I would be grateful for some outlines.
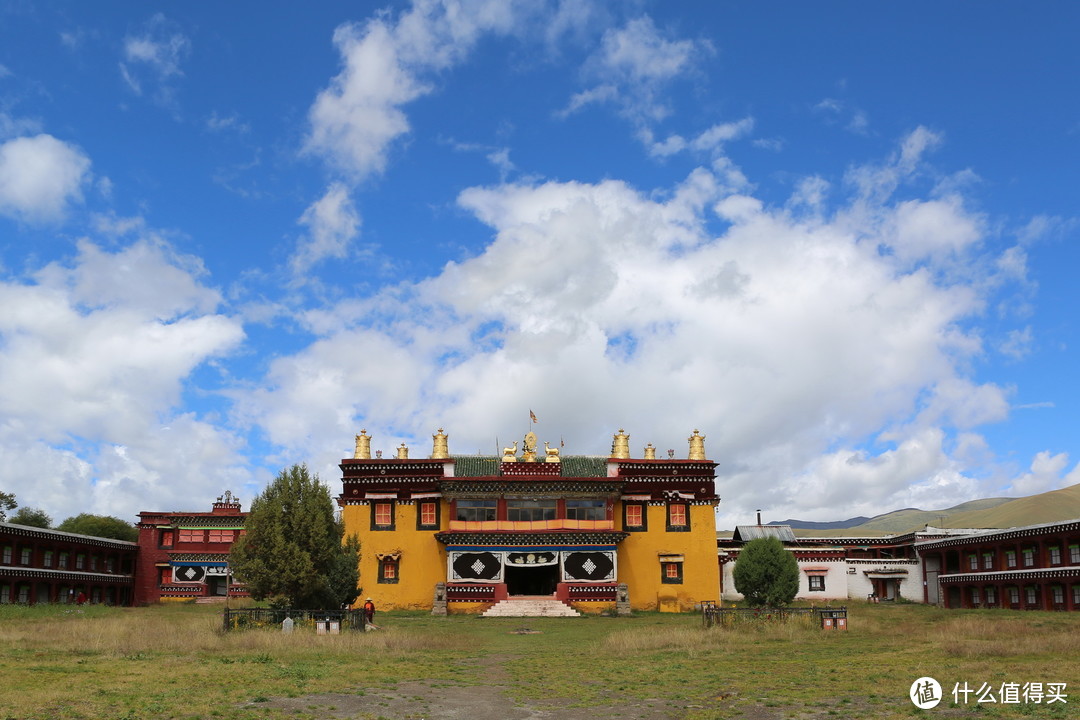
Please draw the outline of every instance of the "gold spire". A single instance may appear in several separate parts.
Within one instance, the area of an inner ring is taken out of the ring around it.
[[[705,436],[699,434],[699,429],[694,429],[692,435],[688,438],[689,446],[689,452],[688,459],[691,460],[703,461],[707,460],[705,453],[704,446]]]
[[[371,454],[370,445],[371,437],[366,434],[366,429],[362,429],[360,434],[355,436],[355,440],[354,459],[371,459]]]
[[[433,435],[433,449],[431,459],[449,459],[448,442],[448,436],[444,433],[443,428],[439,428],[438,433]]]
[[[397,459],[408,459],[408,448],[404,442],[397,448]]]
[[[619,459],[630,459],[629,442],[629,435],[625,433],[623,429],[620,428],[617,434],[613,435],[613,441],[612,446],[611,457]]]
[[[656,449],[651,442],[645,446],[644,451],[644,459],[651,460],[656,459],[655,453]]]

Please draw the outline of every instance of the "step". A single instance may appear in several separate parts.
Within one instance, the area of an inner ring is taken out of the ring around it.
[[[481,617],[581,617],[580,613],[554,597],[517,597],[504,600],[496,604],[483,613]]]

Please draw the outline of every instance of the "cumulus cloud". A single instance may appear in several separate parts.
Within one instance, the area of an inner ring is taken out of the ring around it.
[[[0,213],[28,223],[56,222],[62,219],[71,203],[82,201],[82,188],[89,178],[90,160],[79,148],[47,134],[41,134],[31,137],[19,137],[0,144]]]
[[[1075,465],[1069,473],[1065,472],[1069,462],[1069,457],[1067,453],[1061,453],[1053,454],[1049,451],[1041,451],[1033,460],[1027,473],[1013,480],[1012,489],[1017,496],[1024,496],[1041,493],[1066,487],[1080,482],[1080,465]]]
[[[709,454],[719,462],[720,494],[732,498],[732,515],[786,499],[823,519],[884,505],[971,499],[978,485],[950,453],[952,435],[1005,417],[1009,389],[972,380],[966,368],[986,350],[966,322],[984,308],[987,279],[933,272],[932,266],[979,252],[982,223],[959,202],[923,201],[947,219],[930,239],[916,238],[910,200],[897,201],[882,189],[916,171],[927,136],[904,138],[895,154],[880,166],[852,171],[875,179],[873,193],[856,190],[847,203],[827,214],[820,199],[829,188],[817,177],[803,180],[788,204],[769,208],[746,186],[733,194],[725,165],[697,169],[674,188],[645,191],[618,181],[522,183],[470,188],[459,195],[459,205],[491,228],[492,242],[474,257],[450,263],[435,277],[311,314],[309,329],[321,337],[312,347],[274,362],[264,390],[237,397],[242,422],[269,428],[276,441],[317,455],[323,471],[333,475],[336,459],[313,439],[338,436],[346,453],[351,435],[364,425],[387,452],[401,441],[426,445],[425,430],[446,427],[456,452],[489,451],[521,430],[520,418],[529,407],[545,420],[539,431],[568,439],[566,453],[603,453],[620,425],[630,431],[634,442],[685,453],[687,435],[696,426],[707,433]],[[884,238],[905,237],[921,264],[881,249]],[[820,499],[807,499],[808,488],[821,488]],[[995,273],[994,263],[972,264]]]
[[[49,506],[58,516],[87,510],[130,516],[145,502],[182,501],[190,491],[220,493],[222,478],[246,478],[236,458],[237,439],[191,414],[176,414],[186,380],[200,366],[235,349],[244,336],[238,322],[215,312],[221,298],[216,291],[201,284],[201,264],[152,239],[140,239],[113,253],[83,240],[73,261],[52,263],[26,279],[0,282],[0,398],[0,453],[12,460],[5,485],[25,502]]]

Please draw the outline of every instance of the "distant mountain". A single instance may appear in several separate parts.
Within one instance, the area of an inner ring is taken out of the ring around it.
[[[845,529],[861,525],[872,519],[864,516],[857,516],[844,521],[822,522],[804,521],[793,519],[786,520],[778,522],[774,521],[767,524],[769,525],[787,525],[794,529],[830,530],[831,529]]]
[[[876,516],[859,522],[860,518],[828,523],[822,523],[794,520],[771,524],[787,524],[800,531],[801,536],[839,537],[844,536],[900,534],[923,528],[927,525],[948,528],[1005,528],[1080,518],[1080,483],[1066,488],[1021,498],[987,498],[974,500],[941,510],[926,510],[907,508]]]

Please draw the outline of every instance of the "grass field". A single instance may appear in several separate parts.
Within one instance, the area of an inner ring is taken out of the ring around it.
[[[333,636],[257,630],[220,633],[220,608],[202,605],[174,605],[133,609],[0,606],[0,718],[98,720],[157,718],[360,718],[365,720],[470,717],[708,719],[975,717],[1080,718],[1080,614],[1022,613],[1006,611],[946,611],[922,605],[853,605],[848,632],[828,632],[798,624],[703,630],[698,616],[643,613],[631,618],[525,619],[434,618],[423,614],[379,614],[380,631]],[[958,681],[975,689],[987,682],[996,694],[1001,683],[1066,683],[1067,703],[976,704],[974,696],[957,706],[951,692]],[[911,682],[924,674],[936,678],[945,689],[945,700],[933,710],[917,710],[907,698]],[[476,700],[479,710],[456,711],[454,705]]]

